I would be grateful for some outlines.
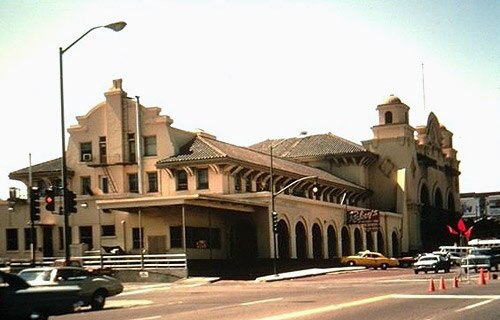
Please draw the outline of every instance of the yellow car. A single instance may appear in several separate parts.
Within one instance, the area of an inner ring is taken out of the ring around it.
[[[362,251],[354,255],[343,257],[341,259],[341,263],[351,266],[359,266],[372,267],[376,270],[379,266],[382,270],[386,270],[389,267],[397,267],[399,264],[398,260],[394,258],[390,258],[386,257],[380,253],[376,252],[366,251]]]

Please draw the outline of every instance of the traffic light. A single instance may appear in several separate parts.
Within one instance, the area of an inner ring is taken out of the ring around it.
[[[52,212],[55,211],[55,193],[53,188],[51,187],[45,190],[45,209]]]
[[[278,219],[277,212],[273,211],[272,214],[273,231],[276,233],[278,232]]]
[[[75,193],[69,190],[65,190],[64,194],[65,200],[65,206],[66,204],[67,208],[65,208],[65,211],[69,213],[75,213],[77,212],[77,208],[76,195]]]
[[[40,196],[38,188],[34,187],[30,187],[30,213],[31,221],[39,221],[40,219]]]

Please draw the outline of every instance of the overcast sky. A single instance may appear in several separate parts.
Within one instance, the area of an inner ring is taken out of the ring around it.
[[[130,1],[0,0],[0,7],[0,135],[2,150],[0,165],[0,198],[7,199],[9,186],[19,187],[26,193],[24,185],[8,179],[8,173],[28,166],[30,157],[33,164],[61,157],[60,93],[59,88],[59,47],[65,48],[90,28],[122,20],[127,22],[127,27],[118,33],[104,28],[93,31],[64,54],[65,111],[67,127],[77,123],[75,117],[85,114],[104,99],[103,93],[112,85],[112,79],[123,78],[123,89],[131,96],[138,95],[146,107],[157,106],[174,120],[174,127],[190,131],[200,128],[225,142],[245,146],[270,138],[297,137],[302,130],[312,134],[331,133],[360,144],[373,137],[371,127],[378,124],[376,106],[392,93],[410,107],[410,122],[412,126],[426,125],[429,113],[434,112],[441,123],[454,133],[454,148],[459,151],[461,192],[479,192],[500,191],[500,171],[497,164],[500,158],[500,1],[383,1],[320,1],[306,0],[284,1]]]

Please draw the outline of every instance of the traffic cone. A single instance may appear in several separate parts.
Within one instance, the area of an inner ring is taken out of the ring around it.
[[[430,278],[428,289],[429,292],[434,292],[435,290],[435,288],[434,283],[432,278]]]
[[[455,276],[453,280],[453,288],[457,288],[459,287],[458,282],[458,278]]]
[[[491,274],[489,269],[487,272],[486,280],[491,280]]]
[[[483,285],[487,284],[486,283],[484,272],[483,268],[481,268],[480,271],[479,279],[478,280],[478,284]]]
[[[439,290],[446,290],[446,287],[445,282],[443,277],[440,278]]]

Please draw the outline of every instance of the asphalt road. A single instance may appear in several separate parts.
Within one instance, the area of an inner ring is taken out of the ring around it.
[[[422,274],[414,275],[411,269],[396,268],[387,270],[366,270],[344,273],[327,274],[289,280],[269,282],[243,281],[220,281],[212,283],[192,282],[138,286],[128,286],[125,292],[108,300],[104,310],[94,312],[82,310],[78,313],[54,317],[58,320],[84,320],[95,319],[118,320],[143,320],[166,319],[190,320],[203,319],[232,320],[236,319],[247,320],[325,319],[413,319],[417,320],[430,319],[469,319],[498,320],[500,307],[500,280],[488,280],[485,285],[478,284],[477,274],[472,274],[469,280],[460,281],[457,288],[453,287],[455,273]],[[432,280],[434,291],[430,286]]]

